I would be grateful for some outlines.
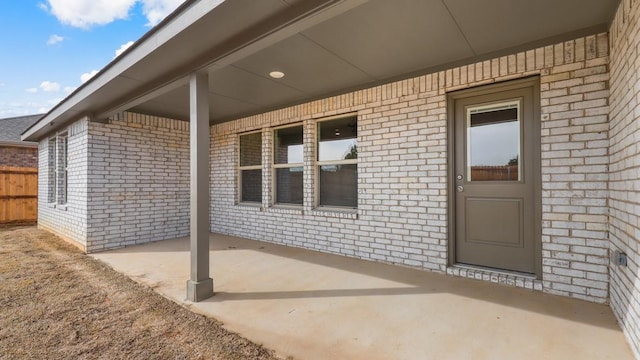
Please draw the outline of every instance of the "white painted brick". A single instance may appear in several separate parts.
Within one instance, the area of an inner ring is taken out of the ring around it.
[[[610,162],[610,179],[609,186],[610,202],[610,220],[609,229],[610,251],[622,251],[627,254],[629,266],[625,267],[610,264],[610,273],[611,305],[637,358],[640,358],[640,272],[637,267],[640,262],[640,223],[637,218],[640,211],[640,176],[638,169],[640,162],[640,148],[637,144],[640,140],[640,110],[638,106],[638,98],[640,91],[637,85],[637,74],[640,67],[640,56],[636,50],[640,42],[640,4],[627,0],[623,0],[619,6],[611,27],[609,40],[611,45],[610,84],[610,119],[608,131],[611,139],[609,150]]]

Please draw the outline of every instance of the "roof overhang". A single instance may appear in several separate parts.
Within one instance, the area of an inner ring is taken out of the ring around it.
[[[0,141],[0,147],[10,147],[31,148],[36,148],[38,147],[38,143],[36,142],[20,141]]]
[[[221,4],[216,0],[192,0],[185,3],[170,16],[60,103],[23,134],[23,139],[37,141],[49,133],[85,116],[93,120],[100,120],[122,110],[189,120],[188,79],[193,72],[207,71],[210,79],[211,122],[216,123],[399,79],[608,30],[619,1],[585,0],[393,0],[227,0]],[[281,69],[286,75],[281,79],[271,79],[268,72]]]

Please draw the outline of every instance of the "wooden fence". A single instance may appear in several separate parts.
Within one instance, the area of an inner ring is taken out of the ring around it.
[[[471,179],[478,181],[518,181],[518,165],[506,165],[502,166],[471,166]]]
[[[25,222],[33,222],[37,221],[37,206],[38,174],[36,168],[8,167],[4,167],[0,166],[0,223]]]

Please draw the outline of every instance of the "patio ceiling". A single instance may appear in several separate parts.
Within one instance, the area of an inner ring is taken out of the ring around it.
[[[458,65],[607,30],[619,1],[587,0],[392,0],[228,0],[219,5],[213,0],[189,1],[126,52],[57,106],[23,136],[27,140],[37,140],[50,131],[82,116],[100,119],[123,110],[189,120],[188,75],[195,71],[208,71],[210,81],[211,124],[240,117]],[[271,79],[268,73],[278,69],[286,74],[283,79]]]

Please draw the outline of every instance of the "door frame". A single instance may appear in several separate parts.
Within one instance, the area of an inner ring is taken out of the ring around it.
[[[459,90],[447,93],[447,153],[448,230],[448,266],[456,266],[456,219],[455,148],[456,144],[455,123],[455,104],[457,100],[483,95],[525,88],[532,88],[534,109],[533,108],[534,134],[524,136],[530,138],[534,143],[533,165],[531,170],[535,174],[533,183],[534,199],[534,243],[535,275],[537,279],[542,279],[542,201],[541,144],[540,77],[537,75],[528,77]]]

